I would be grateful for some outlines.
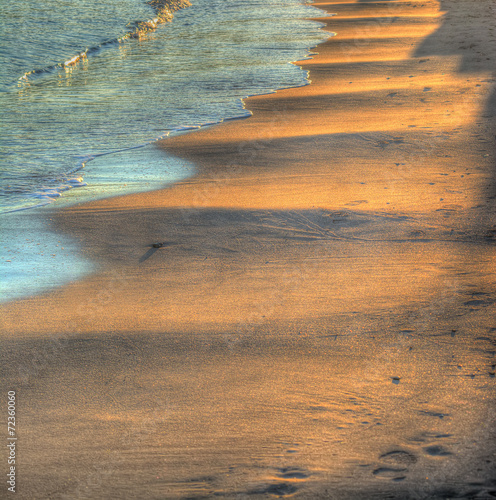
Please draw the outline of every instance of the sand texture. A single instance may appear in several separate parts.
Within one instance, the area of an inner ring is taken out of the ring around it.
[[[162,141],[159,147],[198,166],[197,175],[168,189],[108,199],[49,213],[51,228],[74,237],[99,268],[90,277],[58,289],[1,306],[2,386],[6,391],[15,386],[20,400],[19,499],[87,499],[265,498],[388,499],[496,498],[496,416],[495,117],[496,11],[492,0],[339,1],[313,3],[334,16],[317,19],[336,35],[316,48],[314,58],[297,63],[310,72],[311,85],[245,100],[253,116]]]

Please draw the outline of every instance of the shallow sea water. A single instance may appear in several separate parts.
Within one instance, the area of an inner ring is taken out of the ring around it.
[[[104,3],[93,0],[38,3],[32,0],[20,3],[9,0],[0,5],[0,28],[4,34],[0,62],[0,132],[2,139],[0,190],[0,224],[2,232],[2,300],[8,300],[47,289],[32,282],[32,266],[51,278],[40,282],[58,284],[68,281],[43,255],[35,259],[33,251],[24,251],[27,241],[49,241],[51,237],[39,221],[19,224],[11,218],[21,210],[43,214],[43,206],[60,207],[99,198],[159,188],[193,175],[194,166],[157,150],[153,144],[156,139],[229,119],[248,117],[241,98],[308,84],[306,72],[289,62],[308,58],[309,50],[327,37],[320,24],[304,19],[321,15],[321,11],[295,0],[252,0],[248,1],[194,0],[191,6],[177,11],[173,19],[138,39],[121,39],[137,22],[155,18],[155,10],[140,0],[110,0]],[[67,267],[73,270],[73,280],[93,267],[78,257],[75,250]],[[62,64],[88,49],[88,55],[74,65]]]

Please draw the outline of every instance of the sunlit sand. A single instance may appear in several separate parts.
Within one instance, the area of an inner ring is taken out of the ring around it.
[[[494,78],[496,29],[491,1],[316,2],[335,16],[319,19],[336,35],[315,49],[314,59],[298,63],[310,72],[311,85],[245,100],[254,116],[161,141],[162,148],[197,165],[199,174],[168,189],[98,201],[52,213],[54,227],[75,237],[100,270],[86,279],[48,293],[2,305],[2,337],[9,340],[3,358],[20,366],[19,373],[7,372],[8,383],[24,383],[23,498],[141,498],[334,498],[338,499],[485,498],[495,496],[495,313]]]

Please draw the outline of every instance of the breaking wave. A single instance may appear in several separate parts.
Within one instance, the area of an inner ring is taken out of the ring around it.
[[[20,82],[27,81],[31,78],[55,71],[59,69],[71,67],[86,59],[90,56],[99,52],[107,47],[122,43],[128,39],[140,39],[157,28],[161,24],[172,21],[175,12],[191,5],[190,0],[150,0],[145,3],[154,9],[155,17],[152,19],[141,21],[133,21],[127,24],[128,29],[122,36],[105,41],[97,45],[87,48],[64,61],[42,68],[34,69],[23,74],[18,80]]]

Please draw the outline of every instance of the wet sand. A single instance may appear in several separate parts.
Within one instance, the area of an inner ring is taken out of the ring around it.
[[[1,306],[2,386],[19,392],[19,493],[21,498],[352,498],[491,498],[496,496],[495,437],[496,290],[495,285],[495,101],[494,81],[496,25],[492,1],[315,2],[336,16],[318,19],[337,35],[318,47],[314,59],[299,63],[310,72],[311,85],[245,100],[254,117],[162,141],[163,149],[197,164],[199,174],[168,189],[89,203],[49,214],[54,229],[77,238],[87,256],[101,267],[95,275],[57,290]]]

